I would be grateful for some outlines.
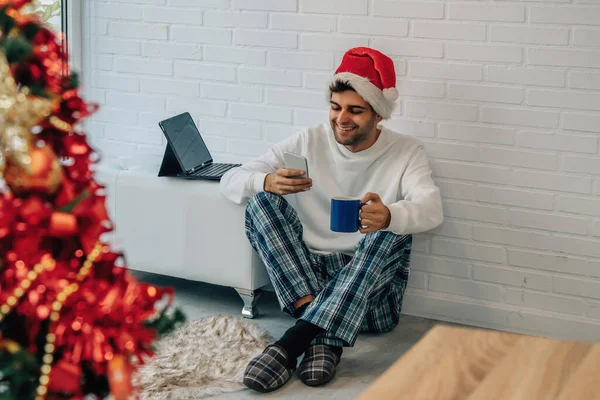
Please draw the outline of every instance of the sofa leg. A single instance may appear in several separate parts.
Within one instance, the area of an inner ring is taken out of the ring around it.
[[[260,290],[253,290],[255,291],[245,289],[235,288],[235,289],[242,299],[244,303],[244,306],[242,310],[242,315],[243,317],[251,319],[259,315],[258,310],[255,306],[255,304],[260,295]]]

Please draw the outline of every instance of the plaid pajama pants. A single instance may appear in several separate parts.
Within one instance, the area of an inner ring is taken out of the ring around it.
[[[380,231],[369,233],[358,243],[353,256],[340,253],[321,254],[311,252],[303,241],[303,228],[294,208],[281,196],[266,192],[261,192],[249,200],[246,209],[246,234],[251,244],[265,264],[282,310],[293,316],[295,301],[307,295],[312,295],[314,299],[300,318],[322,328],[326,331],[312,342],[336,346],[353,346],[360,332],[384,332],[393,329],[398,323],[404,293],[408,278],[412,235],[397,235],[390,232]]]

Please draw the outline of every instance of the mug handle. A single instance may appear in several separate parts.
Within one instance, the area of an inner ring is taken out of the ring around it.
[[[359,203],[359,211],[358,220],[358,224],[359,230],[362,226],[361,223],[361,219],[360,215],[362,207],[368,203]]]

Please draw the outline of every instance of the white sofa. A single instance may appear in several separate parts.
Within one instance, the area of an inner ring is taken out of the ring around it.
[[[253,319],[257,314],[255,303],[261,288],[269,284],[269,279],[263,264],[249,244],[244,231],[244,216],[245,206],[233,204],[220,194],[218,182],[157,177],[159,165],[145,161],[141,163],[117,161],[99,163],[95,174],[96,180],[107,187],[107,208],[115,227],[112,242],[124,252],[129,269],[137,270],[232,287],[238,292],[243,301],[242,316]]]

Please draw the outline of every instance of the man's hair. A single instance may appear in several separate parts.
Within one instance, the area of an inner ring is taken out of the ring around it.
[[[332,93],[338,93],[346,91],[355,91],[355,90],[349,83],[349,81],[336,80],[336,81],[331,83],[329,87],[329,91]]]
[[[343,81],[338,79],[330,84],[329,89],[330,93],[338,93],[346,91],[352,91],[356,92],[356,91],[349,83],[349,81]],[[371,111],[377,114],[371,104],[367,102],[368,105]]]

